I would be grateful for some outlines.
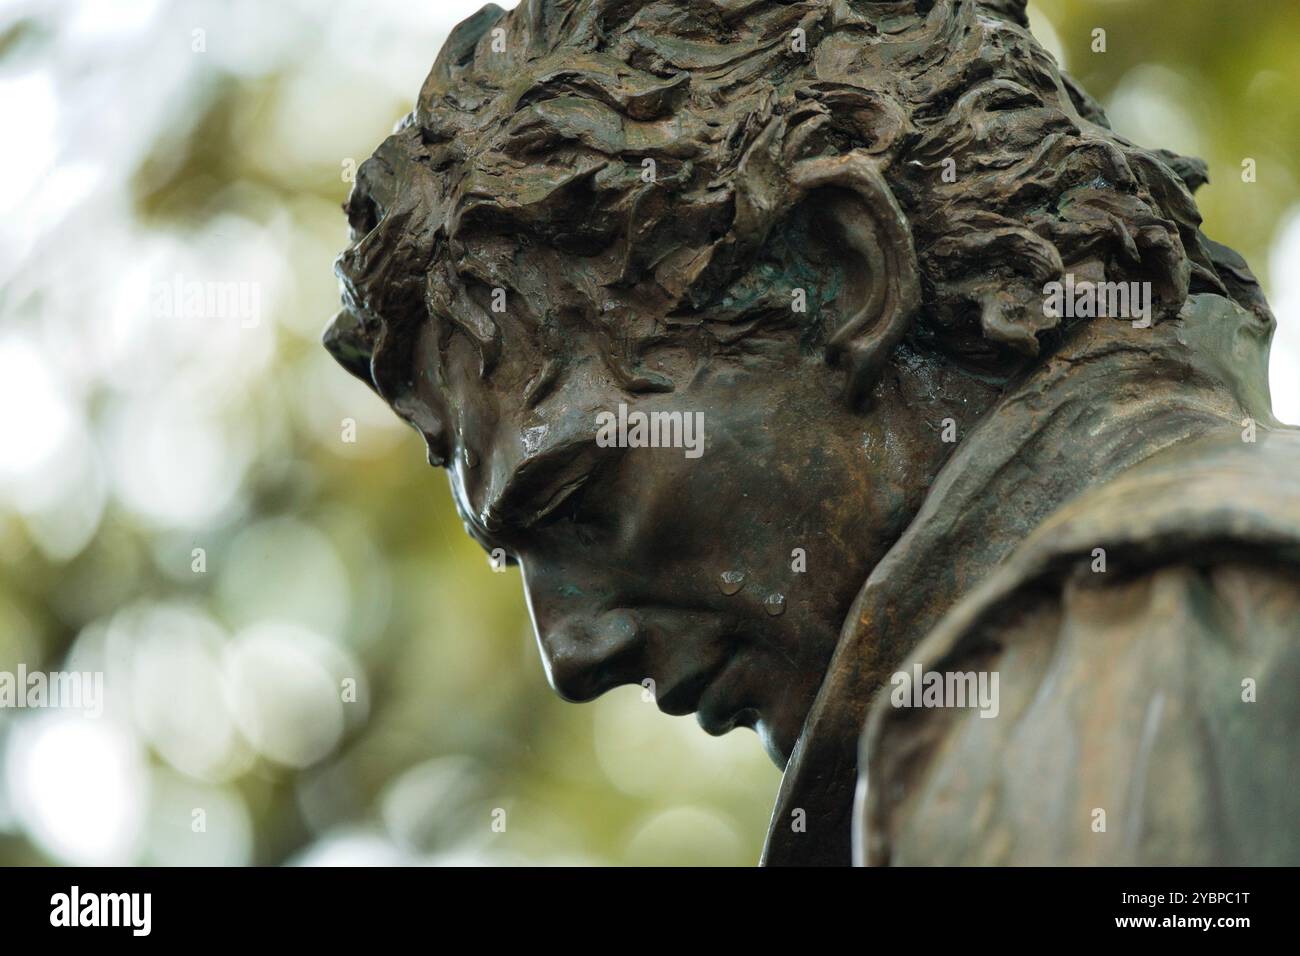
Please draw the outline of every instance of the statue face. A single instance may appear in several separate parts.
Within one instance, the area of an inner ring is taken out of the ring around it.
[[[777,342],[760,369],[673,353],[656,364],[679,384],[672,392],[634,397],[614,386],[579,334],[566,337],[573,350],[554,389],[530,408],[523,397],[539,357],[514,355],[508,345],[490,381],[480,377],[478,353],[463,336],[453,337],[440,356],[434,332],[426,332],[417,348],[426,367],[443,371],[418,377],[429,390],[436,378],[455,417],[456,453],[449,469],[453,493],[468,529],[490,553],[499,548],[519,562],[546,673],[554,689],[568,700],[586,701],[619,684],[643,684],[667,714],[695,713],[703,729],[716,736],[740,725],[755,728],[778,766],[787,762],[835,646],[844,615],[866,575],[911,516],[942,446],[901,392],[885,396],[867,413],[850,411],[840,400],[843,379],[823,362]],[[672,447],[601,447],[597,439],[599,414],[616,413],[621,402],[634,412],[676,412],[702,418],[704,440],[700,453]]]

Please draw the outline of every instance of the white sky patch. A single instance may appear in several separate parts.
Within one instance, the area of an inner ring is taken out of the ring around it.
[[[1278,326],[1274,337],[1270,365],[1270,383],[1275,417],[1289,424],[1300,424],[1300,204],[1295,204],[1286,214],[1278,231],[1270,257],[1270,272],[1273,287],[1270,302],[1276,316]]]
[[[0,407],[6,411],[0,417],[0,481],[25,478],[43,471],[74,427],[75,412],[59,385],[53,371],[30,343],[11,335],[0,339]]]
[[[1200,128],[1194,118],[1188,96],[1191,89],[1188,79],[1164,66],[1146,64],[1134,68],[1124,75],[1106,106],[1106,112],[1113,129],[1121,135],[1141,144],[1156,144],[1187,156],[1203,156],[1207,153]]]
[[[1031,2],[1028,6],[1028,16],[1032,33],[1042,46],[1051,53],[1062,69],[1068,69],[1067,59],[1059,35],[1047,15],[1035,4]]]
[[[0,181],[0,214],[8,218],[37,183],[49,174],[58,154],[59,106],[51,73],[45,69],[12,76],[0,76],[0,115],[4,115],[6,148],[3,153]]]
[[[56,860],[75,865],[124,865],[133,862],[139,847],[147,805],[148,770],[136,739],[109,720],[88,720],[76,713],[51,712],[15,722],[7,746],[5,775],[14,811],[36,843]]]

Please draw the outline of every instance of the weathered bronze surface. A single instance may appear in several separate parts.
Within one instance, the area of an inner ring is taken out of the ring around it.
[[[548,680],[564,698],[586,701],[619,684],[651,681],[663,711],[696,714],[709,733],[754,726],[785,773],[764,856],[767,863],[1300,863],[1300,695],[1300,439],[1271,417],[1266,359],[1274,318],[1245,262],[1203,234],[1193,193],[1208,177],[1203,162],[1135,145],[1110,130],[1099,107],[1029,35],[1023,0],[749,0],[529,0],[510,13],[489,5],[452,32],[411,113],[361,168],[347,210],[354,241],[338,262],[344,303],[325,344],[425,437],[430,463],[446,468],[469,534],[520,564]],[[921,695],[928,673],[998,679],[992,707]],[[675,447],[635,447],[640,413],[676,413]]]

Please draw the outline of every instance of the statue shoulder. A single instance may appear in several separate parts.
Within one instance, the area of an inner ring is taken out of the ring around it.
[[[1292,692],[1300,657],[1300,433],[1260,429],[1252,443],[1235,430],[1167,451],[1059,509],[921,642],[871,708],[860,763],[865,780],[854,828],[859,857],[873,863],[1113,864],[1300,863],[1300,744],[1290,731],[1300,724],[1300,698]]]
[[[970,608],[1037,579],[1073,573],[1085,558],[1089,573],[1120,574],[1177,560],[1193,564],[1211,563],[1224,555],[1224,548],[1290,562],[1300,561],[1300,429],[1261,427],[1252,422],[1237,428],[1221,429],[1197,441],[1169,448],[1100,486],[1088,490],[1050,515],[989,579],[988,586],[971,595]]]

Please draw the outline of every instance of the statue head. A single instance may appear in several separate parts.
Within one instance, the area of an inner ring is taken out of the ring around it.
[[[1045,306],[1044,287],[1067,276],[1149,284],[1153,323],[1176,315],[1193,291],[1231,292],[1208,253],[1191,193],[1205,178],[1199,162],[1134,146],[1109,130],[1099,108],[1029,35],[1023,0],[755,0],[528,0],[509,13],[491,4],[453,30],[411,112],[361,169],[346,207],[354,241],[338,260],[344,307],[325,334],[328,348],[424,436],[431,464],[446,468],[466,529],[499,559],[519,562],[548,678],[563,697],[585,701],[620,683],[650,686],[665,712],[694,713],[710,733],[755,726],[778,764],[789,758],[857,589],[909,523],[953,446],[947,422],[964,434],[1015,379],[1051,357],[1073,322]]]

